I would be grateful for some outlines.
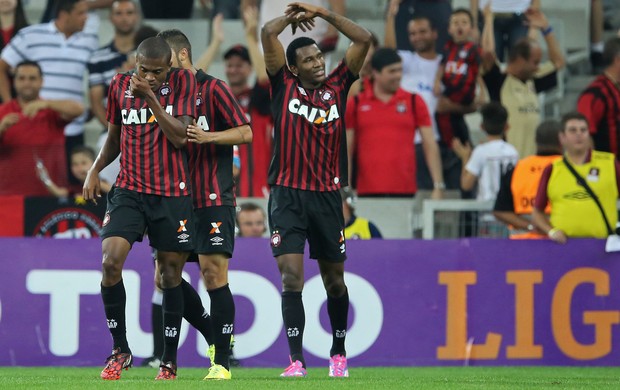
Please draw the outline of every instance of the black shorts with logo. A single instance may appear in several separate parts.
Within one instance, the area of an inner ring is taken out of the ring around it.
[[[236,211],[234,206],[212,206],[196,209],[194,209],[195,223],[196,231],[194,252],[198,254],[207,254],[222,253],[231,258],[234,250],[235,230],[235,216]],[[194,256],[189,256],[191,261]]]
[[[160,251],[177,252],[191,252],[194,247],[194,237],[195,233],[192,201],[190,196],[178,197],[169,197],[157,195],[146,194],[121,188],[113,187],[107,196],[107,208],[103,223],[101,238],[116,237],[124,237],[132,246],[135,241],[141,241],[146,232],[149,238],[150,246]]]
[[[268,203],[272,253],[275,257],[291,253],[303,253],[306,239],[308,240],[310,251],[310,258],[342,263],[346,258],[346,247],[344,235],[344,220],[342,208],[342,201],[339,191],[331,191],[325,192],[301,190],[278,186],[272,186]]]

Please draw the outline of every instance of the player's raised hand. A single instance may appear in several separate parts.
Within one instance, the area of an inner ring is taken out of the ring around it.
[[[212,134],[208,131],[203,130],[194,123],[189,125],[186,130],[187,140],[189,143],[203,144],[212,142]]]
[[[134,96],[145,97],[151,92],[151,88],[147,80],[134,73],[131,77],[130,82],[130,88],[131,92]]]
[[[99,177],[99,172],[91,168],[88,172],[83,187],[83,198],[87,201],[91,201],[95,204],[97,204],[97,199],[101,197],[101,185]]]
[[[315,24],[313,19],[317,16],[326,15],[327,11],[326,9],[312,5],[303,3],[290,3],[284,13],[291,22],[293,35],[299,27],[304,32],[312,30]]]

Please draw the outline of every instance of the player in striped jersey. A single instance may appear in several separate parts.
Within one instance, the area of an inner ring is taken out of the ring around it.
[[[196,247],[194,252],[198,254],[201,271],[211,300],[210,314],[213,327],[214,355],[209,372],[204,379],[231,379],[229,360],[230,343],[234,327],[235,308],[233,299],[228,283],[228,263],[234,250],[235,206],[233,171],[233,145],[243,144],[252,142],[252,132],[242,108],[225,82],[196,69],[192,64],[191,45],[186,36],[179,30],[167,30],[158,34],[167,41],[172,50],[172,65],[190,70],[196,77],[198,85],[198,92],[196,100],[197,120],[195,124],[188,126],[187,130],[189,158],[196,223]]]
[[[330,376],[348,376],[345,346],[349,299],[343,276],[346,253],[344,234],[344,222],[339,188],[347,183],[347,162],[345,130],[343,120],[348,90],[357,77],[373,37],[367,30],[344,17],[320,7],[302,3],[291,3],[283,15],[268,22],[263,26],[261,34],[266,66],[271,81],[274,122],[274,153],[269,174],[270,193],[269,206],[272,253],[276,258],[283,282],[282,311],[289,347],[291,364],[280,376],[306,376],[302,345],[305,317],[301,294],[304,281],[303,254],[306,238],[310,244],[310,258],[317,259],[327,294],[327,304],[333,335],[332,347],[330,351]],[[324,57],[314,40],[304,37],[294,39],[285,51],[277,37],[288,27],[305,31],[312,28],[314,18],[323,18],[352,41],[343,60],[330,75],[326,74]]]
[[[162,38],[149,38],[139,45],[136,56],[136,69],[134,73],[116,75],[109,89],[107,113],[109,136],[86,179],[83,192],[84,199],[96,201],[100,194],[99,172],[121,153],[121,169],[115,185],[108,195],[108,204],[102,231],[103,274],[101,290],[108,326],[113,338],[113,350],[100,377],[106,380],[120,380],[121,370],[131,367],[132,357],[126,336],[125,313],[126,296],[122,278],[122,268],[133,243],[141,240],[146,230],[149,237],[150,245],[158,251],[158,263],[163,291],[164,350],[159,373],[156,379],[174,379],[176,375],[176,358],[184,303],[181,273],[189,252],[193,249],[194,232],[186,148],[186,128],[196,117],[196,83],[193,73],[186,70],[170,69],[171,60],[170,47]]]

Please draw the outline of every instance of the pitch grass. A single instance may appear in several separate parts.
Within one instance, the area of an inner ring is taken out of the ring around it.
[[[181,368],[177,381],[155,382],[156,369],[136,367],[123,372],[121,381],[106,382],[99,379],[100,368],[40,367],[34,368],[12,367],[0,367],[0,389],[150,389],[155,388],[178,389],[248,389],[252,390],[265,389],[311,389],[315,390],[332,389],[352,389],[356,390],[377,389],[594,389],[620,389],[620,368],[612,367],[426,367],[422,368],[400,367],[351,368],[349,378],[327,378],[327,368],[310,368],[306,378],[279,378],[280,369],[260,369],[236,368],[233,372],[233,381],[202,381],[207,369]]]

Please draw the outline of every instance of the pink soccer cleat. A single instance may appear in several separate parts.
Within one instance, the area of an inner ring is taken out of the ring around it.
[[[301,362],[302,361],[297,360],[293,362],[291,358],[289,357],[291,364],[286,368],[282,374],[279,375],[282,377],[304,377],[308,374],[306,370]]]
[[[329,363],[329,377],[349,377],[348,367],[347,362],[347,358],[342,355],[335,355],[330,358]]]

